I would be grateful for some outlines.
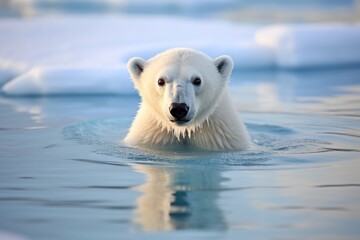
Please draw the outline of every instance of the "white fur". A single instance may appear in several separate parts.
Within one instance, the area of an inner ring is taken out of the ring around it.
[[[163,146],[175,144],[188,144],[202,149],[219,151],[224,150],[247,150],[250,146],[250,140],[244,125],[240,120],[236,111],[230,100],[227,88],[227,84],[234,64],[229,56],[222,56],[212,59],[200,52],[189,49],[177,48],[163,52],[148,61],[138,58],[131,58],[128,64],[128,68],[135,85],[142,99],[139,110],[124,141],[127,145],[144,146]],[[190,107],[187,117],[191,120],[185,124],[177,124],[170,121],[172,117],[169,111],[169,107],[172,102],[185,103]],[[199,77],[202,81],[200,86],[195,86],[192,82],[195,77]],[[158,78],[166,78],[166,85],[158,86]]]

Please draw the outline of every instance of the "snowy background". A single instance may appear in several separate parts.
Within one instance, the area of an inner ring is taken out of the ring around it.
[[[190,47],[203,51],[212,57],[227,54],[233,58],[236,70],[250,70],[279,69],[291,70],[351,66],[360,64],[360,48],[359,1],[354,0],[260,1],[243,1],[239,0],[213,1],[174,1],[155,0],[151,1],[89,0],[6,0],[0,2],[0,86],[3,93],[9,95],[87,94],[133,94],[134,90],[126,69],[126,61],[133,56],[139,56],[147,59],[164,50],[174,47]]]

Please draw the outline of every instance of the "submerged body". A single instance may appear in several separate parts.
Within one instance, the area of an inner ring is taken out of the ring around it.
[[[250,146],[250,139],[244,125],[239,118],[238,114],[230,100],[227,85],[233,66],[232,60],[227,56],[221,56],[215,59],[210,58],[204,54],[193,50],[180,48],[166,51],[147,61],[140,58],[134,58],[129,61],[128,68],[135,85],[142,99],[139,110],[124,142],[129,145],[149,147],[184,144],[207,150],[219,151],[224,150],[247,150]]]

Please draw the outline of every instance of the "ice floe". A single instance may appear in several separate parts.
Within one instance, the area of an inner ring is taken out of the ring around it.
[[[211,57],[227,54],[233,58],[236,69],[253,69],[276,68],[295,69],[339,66],[360,64],[360,25],[320,24],[302,24],[269,26],[247,25],[217,20],[186,19],[186,18],[143,16],[105,16],[76,17],[72,16],[60,17],[42,17],[30,19],[0,19],[0,42],[0,85],[4,94],[11,95],[84,94],[131,94],[135,92],[125,67],[128,59],[134,56],[142,57],[147,59],[166,49],[176,47],[191,47],[207,53]]]

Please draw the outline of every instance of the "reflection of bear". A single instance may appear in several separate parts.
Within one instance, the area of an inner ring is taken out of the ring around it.
[[[225,230],[227,227],[225,219],[223,214],[217,203],[220,188],[223,180],[218,169],[208,168],[207,169],[192,167],[167,167],[143,165],[134,165],[135,171],[145,174],[148,182],[137,188],[144,194],[138,198],[137,202],[135,222],[140,224],[141,228],[148,231],[161,231],[179,229],[185,228],[190,229],[212,229]]]
[[[140,58],[132,58],[128,64],[128,68],[135,85],[141,96],[142,100],[138,113],[125,139],[125,144],[143,146],[161,146],[173,144],[186,144],[209,150],[241,150],[248,149],[250,144],[249,137],[244,125],[238,118],[238,114],[230,101],[227,86],[228,80],[234,64],[229,56],[221,56],[215,59],[210,58],[204,54],[190,49],[172,49],[162,53],[147,61]]]

